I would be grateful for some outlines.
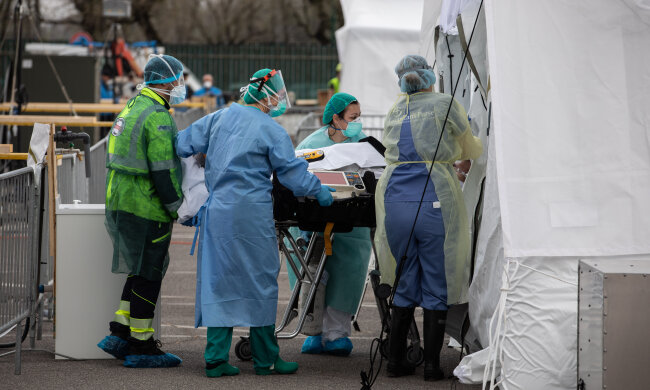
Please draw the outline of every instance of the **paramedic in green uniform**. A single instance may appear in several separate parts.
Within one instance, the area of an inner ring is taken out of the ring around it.
[[[307,337],[301,349],[301,353],[312,354],[326,353],[339,356],[348,356],[354,348],[349,338],[351,331],[351,320],[356,311],[363,294],[371,251],[370,228],[357,227],[348,233],[337,233],[332,243],[333,254],[328,259],[325,267],[326,277],[325,307],[323,313],[322,334]],[[300,143],[296,149],[315,149],[341,143],[357,142],[367,136],[362,132],[360,104],[354,96],[341,92],[333,95],[325,107],[322,120],[325,126],[317,130]],[[292,269],[288,266],[289,277],[292,289],[296,279]],[[291,228],[290,232],[295,237],[300,234],[299,228]]]
[[[144,69],[144,82],[138,95],[129,100],[114,122],[109,135],[107,159],[106,202],[106,215],[105,224],[114,247],[112,272],[127,274],[118,309],[109,325],[111,333],[98,344],[100,348],[119,359],[124,359],[125,367],[172,367],[181,363],[181,359],[174,355],[159,350],[159,342],[153,339],[154,330],[152,326],[156,302],[169,261],[168,251],[171,238],[173,220],[177,218],[177,211],[182,202],[180,161],[174,151],[174,141],[177,131],[175,123],[169,112],[170,104],[178,104],[186,98],[182,64],[176,58],[166,55],[151,55]]]

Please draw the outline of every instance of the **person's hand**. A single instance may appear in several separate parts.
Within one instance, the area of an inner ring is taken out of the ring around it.
[[[335,189],[325,185],[321,185],[321,189],[319,193],[316,197],[320,206],[330,206],[333,202],[333,196],[332,198],[331,192],[336,192],[336,190]]]
[[[456,174],[458,178],[461,182],[464,182],[471,167],[471,161],[469,160],[465,160],[461,161],[458,161],[453,164]]]
[[[198,214],[193,217],[188,219],[181,223],[181,225],[187,226],[190,227],[197,226],[198,224]]]

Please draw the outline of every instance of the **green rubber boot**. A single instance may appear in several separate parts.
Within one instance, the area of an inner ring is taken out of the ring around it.
[[[297,371],[299,365],[294,362],[285,362],[279,356],[279,348],[275,334],[275,329],[274,325],[260,327],[250,327],[250,334],[251,350],[253,358],[254,368],[257,375],[284,374],[291,374]]]
[[[240,372],[239,368],[235,367],[231,365],[227,362],[222,362],[217,364],[207,364],[205,370],[206,376],[211,378],[225,376],[231,376],[238,375]]]
[[[239,374],[240,370],[228,363],[230,349],[232,337],[232,327],[208,327],[207,332],[207,342],[204,356],[206,364],[205,370],[207,377],[233,376]]]
[[[286,374],[291,374],[295,373],[298,369],[298,363],[294,362],[285,362],[278,356],[276,360],[272,366],[267,368],[259,367],[255,368],[256,375]]]

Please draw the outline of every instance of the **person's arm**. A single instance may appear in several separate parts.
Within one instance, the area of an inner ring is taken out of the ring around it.
[[[181,157],[187,157],[199,153],[207,153],[211,131],[212,127],[218,120],[222,113],[222,109],[211,114],[207,115],[191,124],[188,128],[179,132],[176,138],[176,153]]]
[[[274,171],[275,171],[279,181],[293,192],[295,196],[314,196],[320,193],[321,187],[320,180],[314,175],[307,171],[308,164],[305,159],[295,157],[295,153],[289,135],[283,131],[273,144],[269,145],[269,160]]]
[[[454,99],[452,102],[452,107],[450,111],[449,119],[454,126],[456,131],[455,134],[458,134],[456,138],[460,145],[461,149],[461,155],[459,160],[465,160],[474,159],[478,157],[482,154],[483,148],[481,140],[477,137],[473,136],[466,112],[462,105]]]
[[[181,204],[183,196],[181,186],[181,166],[174,150],[174,140],[176,128],[172,118],[167,112],[155,112],[149,116],[145,122],[144,127],[146,138],[146,151],[150,174],[156,193],[172,218],[177,219],[177,211]]]

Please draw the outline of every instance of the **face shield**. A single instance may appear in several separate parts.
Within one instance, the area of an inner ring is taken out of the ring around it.
[[[268,108],[270,116],[275,117],[283,114],[291,105],[287,93],[285,84],[280,70],[273,70],[261,78],[252,78],[249,84],[240,90],[242,98],[246,94],[258,103]]]

